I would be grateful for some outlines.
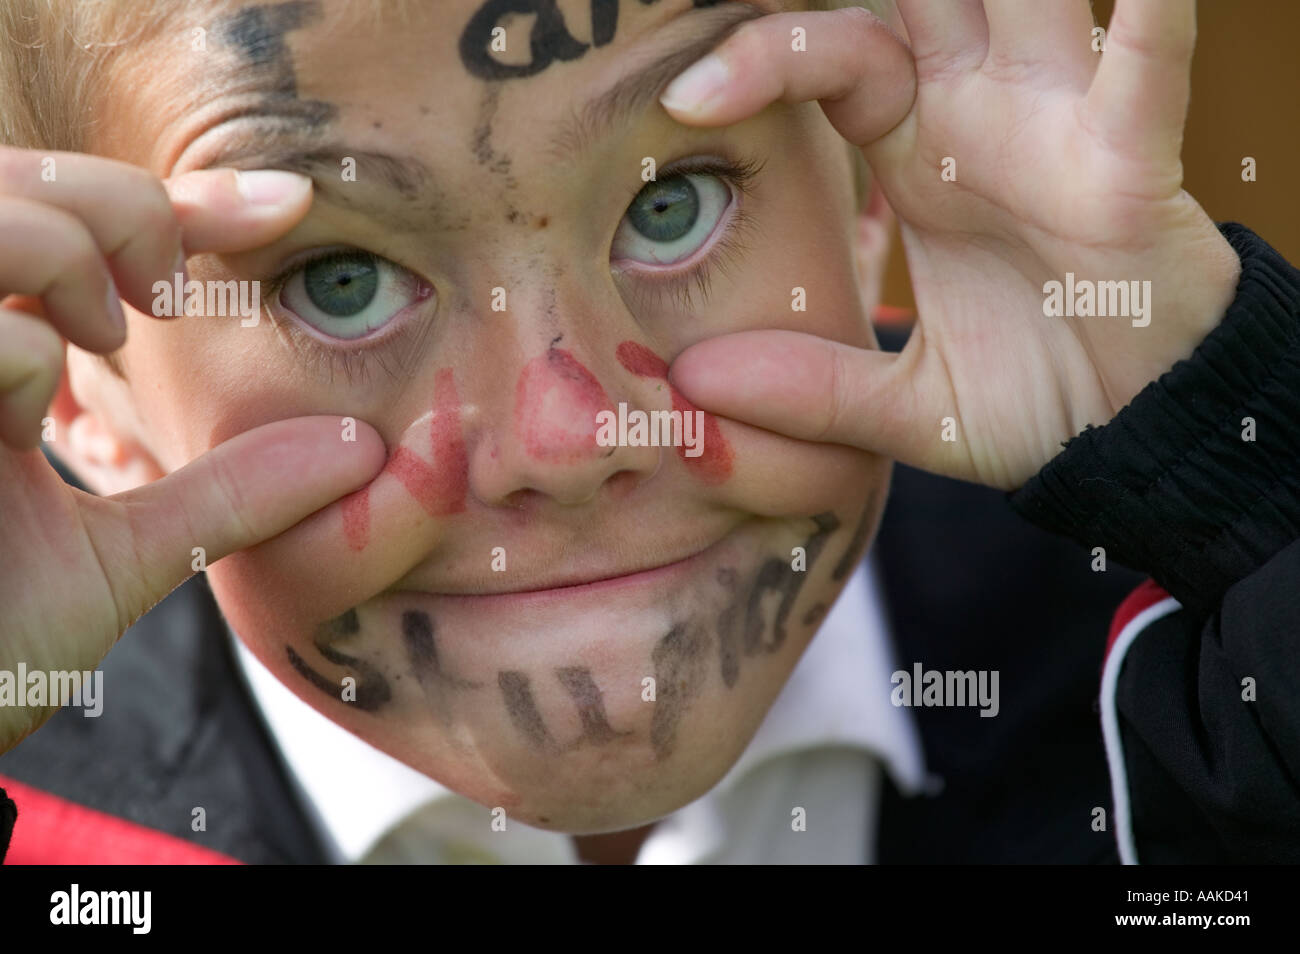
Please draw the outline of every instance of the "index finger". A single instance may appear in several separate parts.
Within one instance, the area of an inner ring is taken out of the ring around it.
[[[661,102],[672,117],[687,125],[722,126],[745,120],[774,102],[797,103],[817,100],[838,132],[855,145],[866,146],[894,128],[909,112],[916,90],[914,63],[906,45],[883,21],[862,8],[852,7],[834,11],[776,14],[745,22],[712,52],[675,79],[661,95]]]

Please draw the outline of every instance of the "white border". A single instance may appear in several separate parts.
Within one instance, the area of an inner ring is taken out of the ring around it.
[[[1145,628],[1157,620],[1181,608],[1181,604],[1172,597],[1167,597],[1141,611],[1123,627],[1110,650],[1104,665],[1101,686],[1101,709],[1103,734],[1113,793],[1115,834],[1122,864],[1131,865],[1138,863],[1135,841],[1133,835],[1127,776],[1115,698],[1119,675],[1129,647]]]

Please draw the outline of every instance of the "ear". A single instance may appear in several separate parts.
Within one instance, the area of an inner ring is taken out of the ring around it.
[[[873,179],[865,205],[857,216],[856,256],[858,277],[863,303],[870,315],[880,304],[895,217],[877,182]]]
[[[159,479],[164,474],[157,462],[139,440],[140,430],[126,381],[111,370],[103,359],[68,345],[64,370],[50,408],[47,447],[70,468],[87,488],[102,496],[110,496]]]

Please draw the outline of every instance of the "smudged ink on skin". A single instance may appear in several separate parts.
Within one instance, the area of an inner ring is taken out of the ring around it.
[[[651,655],[655,674],[656,699],[651,728],[651,742],[658,760],[666,759],[673,750],[679,725],[685,710],[701,689],[705,673],[705,657],[708,651],[708,638],[702,629],[677,623],[657,643]]]
[[[282,110],[291,105],[290,113],[312,127],[319,127],[335,119],[338,113],[337,107],[330,103],[314,100],[299,100],[296,74],[292,58],[284,39],[286,33],[320,21],[322,14],[320,0],[291,0],[291,2],[246,7],[219,21],[213,31],[218,39],[238,50],[249,69],[262,75],[268,90],[267,97]]]
[[[697,457],[685,456],[688,449],[685,445],[678,448],[679,455],[693,474],[703,482],[711,484],[723,483],[731,476],[734,456],[731,446],[722,433],[716,417],[704,412],[701,454]],[[630,340],[619,343],[615,355],[624,368],[637,376],[660,379],[668,383],[673,409],[684,415],[700,410],[668,382],[668,364],[645,345]]]
[[[622,736],[630,735],[631,731],[617,731],[610,724],[604,707],[603,696],[587,667],[561,667],[554,671],[556,678],[574,703],[582,728],[580,736],[564,748],[567,752],[586,743],[603,744]],[[529,675],[518,671],[503,671],[498,673],[498,684],[512,723],[520,734],[535,747],[549,751],[557,751],[559,747],[547,727],[534,698]]]
[[[770,558],[761,565],[747,592],[742,592],[734,569],[725,567],[718,570],[717,579],[728,595],[728,600],[717,619],[720,672],[724,685],[733,688],[739,678],[741,655],[752,656],[763,650],[774,652],[782,645],[787,635],[786,623],[803,585],[822,551],[829,536],[839,528],[840,522],[833,512],[825,512],[812,517],[816,529],[802,544],[806,554],[806,569],[797,572],[786,558]],[[773,597],[779,598],[772,625],[772,638],[767,644],[761,642],[767,627],[765,603]],[[804,625],[810,625],[816,619],[815,607],[803,617]],[[824,613],[824,605],[818,604]]]
[[[484,91],[479,110],[479,114],[471,140],[471,148],[476,161],[498,175],[507,177],[507,186],[513,188],[516,183],[509,175],[513,162],[509,155],[499,155],[492,144],[493,124],[499,105],[501,91],[499,85],[491,85]],[[520,214],[512,210],[512,215]]]
[[[720,567],[717,571],[717,581],[732,597],[719,615],[718,622],[720,664],[720,673],[725,685],[730,689],[738,679],[740,661],[738,639],[738,629],[741,601],[735,596],[738,591],[736,570],[729,567]]]
[[[444,671],[438,656],[433,622],[428,613],[416,610],[403,612],[401,623],[403,638],[409,661],[420,685],[426,696],[433,696],[441,689],[481,689],[480,683],[460,678]]]
[[[514,671],[501,671],[498,675],[498,683],[510,718],[517,731],[537,748],[553,748],[554,742],[547,729],[532,694],[529,677],[525,673]]]
[[[603,744],[621,735],[628,735],[630,732],[616,732],[609,724],[603,701],[603,695],[592,677],[590,670],[584,667],[568,667],[555,670],[556,677],[569,695],[577,708],[582,727],[582,734],[570,747],[576,747],[585,742]]]
[[[783,558],[769,558],[761,567],[748,599],[742,644],[747,655],[755,653],[767,628],[763,605],[767,594],[778,595],[780,599],[772,626],[772,640],[762,648],[774,653],[783,643],[786,637],[786,622],[811,568],[820,554],[828,536],[840,527],[840,520],[830,511],[812,517],[817,529],[803,544],[806,554],[806,568],[800,572],[792,568],[790,560]]]
[[[406,447],[398,446],[384,469],[400,481],[415,500],[430,516],[443,516],[463,512],[468,486],[468,455],[460,427],[460,404],[452,370],[443,368],[436,374],[434,409],[430,430],[433,464],[428,463]]]
[[[590,11],[592,44],[587,44],[574,38],[555,0],[488,0],[473,15],[461,35],[459,49],[462,62],[474,76],[487,80],[499,80],[531,76],[541,72],[556,61],[567,62],[581,58],[592,47],[606,46],[614,39],[617,29],[620,0],[590,0]],[[494,58],[491,50],[492,32],[506,17],[530,14],[536,16],[530,35],[530,61],[523,64],[502,63]],[[694,8],[711,7],[721,0],[694,0]],[[641,6],[655,5],[661,0],[638,0]]]
[[[596,417],[598,413],[610,407],[609,397],[594,375],[569,351],[552,347],[546,353],[529,361],[520,373],[516,390],[515,423],[516,433],[531,458],[555,462],[573,462],[598,456]]]
[[[846,550],[832,571],[832,579],[837,582],[845,579],[858,564],[878,510],[879,491],[875,490],[870,494],[860,519]]]
[[[823,603],[817,603],[806,612],[800,621],[805,625],[811,625],[816,622],[824,616],[827,610],[827,606]]]
[[[317,650],[327,661],[350,670],[347,674],[356,680],[355,699],[343,700],[343,688],[341,680],[330,680],[309,666],[292,647],[286,647],[289,662],[299,674],[333,699],[367,712],[375,712],[391,700],[392,692],[386,679],[374,665],[335,649],[335,644],[352,638],[361,631],[356,609],[350,609],[342,615],[319,627],[314,638],[314,644]]]
[[[350,548],[356,551],[362,550],[367,546],[369,537],[369,488],[365,487],[349,495],[340,502],[345,537]]]

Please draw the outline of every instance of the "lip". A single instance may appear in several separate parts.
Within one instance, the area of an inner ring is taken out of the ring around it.
[[[619,575],[597,578],[577,579],[532,589],[475,594],[467,593],[426,593],[442,602],[480,608],[533,606],[561,602],[609,597],[624,591],[652,587],[668,587],[679,583],[690,576],[703,563],[732,537],[734,530],[705,547],[679,560]]]

